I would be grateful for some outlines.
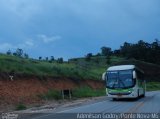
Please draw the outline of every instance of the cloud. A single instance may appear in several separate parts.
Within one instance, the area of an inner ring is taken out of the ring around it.
[[[41,35],[37,35],[39,39],[45,43],[48,43],[53,42],[57,40],[60,40],[61,38],[61,36],[56,35],[58,36],[53,36],[49,37],[43,34],[39,34]]]
[[[1,43],[0,46],[0,52],[6,52],[8,50],[14,50],[18,48],[24,49],[28,49],[34,46],[34,44],[32,40],[30,39],[25,41],[23,42],[25,43],[20,43],[16,45],[15,44],[7,43],[8,42],[4,43]]]
[[[17,46],[18,48],[22,48],[23,50],[23,48],[27,49],[33,47],[34,45],[34,44],[33,40],[29,39],[30,40],[27,40],[23,43],[18,44]]]
[[[8,1],[4,0],[1,0],[0,3],[1,10],[2,8],[5,11],[7,11],[21,18],[22,19],[26,19],[24,20],[28,19],[34,15],[40,12],[41,10],[41,2],[38,0],[39,1],[27,0],[6,0]]]
[[[27,40],[29,41],[25,41],[25,45],[28,46],[32,46],[30,47],[34,46],[33,40]]]
[[[3,52],[4,52],[10,49],[13,49],[14,47],[12,44],[8,43],[4,43],[0,44],[0,51]]]

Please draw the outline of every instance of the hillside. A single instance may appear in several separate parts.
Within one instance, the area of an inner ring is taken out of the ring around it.
[[[105,70],[106,70],[108,66],[119,65],[126,65],[131,64],[135,65],[143,70],[145,74],[145,79],[150,82],[158,82],[156,81],[160,82],[160,65],[146,62],[133,59],[126,59],[121,57],[111,56],[110,60],[110,64],[106,65],[107,61],[106,57],[104,56],[100,56],[96,57],[92,57],[90,61],[88,62],[87,63],[91,66],[96,67],[96,64],[98,69],[98,67],[104,67],[105,65]],[[78,58],[74,59],[70,59],[69,61],[76,64],[79,64],[83,62],[84,63],[86,63],[85,59],[86,58]],[[99,64],[97,65],[96,60],[99,59]]]
[[[35,76],[40,79],[42,79],[46,77],[65,78],[77,79],[83,80],[87,79],[96,80],[101,80],[101,76],[102,74],[107,68],[108,67],[112,65],[129,64],[134,64],[141,68],[145,73],[146,79],[149,81],[160,81],[160,67],[159,65],[145,62],[136,60],[127,60],[124,58],[120,57],[112,56],[108,59],[104,56],[97,56],[91,57],[89,61],[84,58],[79,58],[69,59],[68,62],[58,63],[56,60],[52,62],[48,61],[39,60],[33,59],[27,59],[1,54],[0,57],[0,79],[8,79],[10,75],[16,76],[20,77]]]
[[[19,109],[19,107],[28,105],[33,104],[40,105],[47,100],[53,100],[62,99],[61,90],[68,90],[68,89],[72,90],[73,98],[87,97],[91,97],[96,96],[105,95],[105,83],[101,79],[102,74],[108,67],[112,65],[129,64],[134,64],[138,66],[144,70],[146,79],[152,82],[147,84],[147,90],[155,90],[160,89],[159,84],[154,82],[160,82],[160,66],[153,64],[135,60],[124,60],[126,59],[121,57],[111,56],[109,60],[103,56],[91,57],[89,61],[84,58],[77,58],[71,59],[67,62],[59,63],[55,60],[54,62],[31,59],[27,59],[1,54],[0,57],[0,113],[6,110],[11,109],[8,105],[12,105],[13,109]],[[10,76],[13,76],[12,80]]]
[[[4,79],[10,75],[17,76],[36,76],[40,78],[51,76],[53,77],[57,77],[64,78],[62,77],[68,78],[81,79],[85,79],[100,80],[101,78],[102,73],[105,71],[108,66],[106,63],[106,59],[105,59],[102,57],[98,57],[98,61],[100,63],[95,62],[97,59],[96,57],[93,57],[91,61],[86,61],[82,58],[83,59],[78,59],[76,62],[72,61],[69,60],[69,62],[57,63],[57,61],[50,62],[48,61],[43,61],[32,59],[26,59],[13,56],[5,55],[0,55],[0,74],[1,72],[0,78],[3,79]],[[114,57],[110,60],[115,63],[116,62],[121,61],[121,58],[118,58],[120,59]]]
[[[75,78],[82,78],[78,76],[85,73],[81,69],[80,68],[76,68],[77,66],[73,64],[64,63],[60,64],[55,62],[51,63],[47,62],[48,61],[43,61],[28,59],[24,59],[12,56],[1,55],[0,58],[0,70],[2,74],[6,75],[28,75],[32,76],[32,75],[40,77],[46,76],[63,77],[69,77],[71,76]],[[0,75],[2,76],[4,75]]]
[[[31,104],[41,105],[42,104],[48,100],[62,99],[61,92],[61,90],[72,90],[73,96],[73,98],[86,97],[105,95],[105,83],[100,80],[101,79],[101,75],[105,70],[105,66],[101,67],[91,67],[90,65],[86,64],[82,65],[68,62],[58,63],[55,61],[51,62],[47,61],[41,61],[33,59],[26,59],[13,56],[5,55],[0,55],[0,112],[6,111],[11,109],[10,105],[12,105],[13,109],[13,110],[22,105],[25,107]],[[13,76],[13,79],[11,80],[10,76]]]

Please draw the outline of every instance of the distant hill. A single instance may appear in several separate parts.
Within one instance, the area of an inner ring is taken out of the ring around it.
[[[121,65],[126,65],[131,64],[135,65],[143,70],[145,74],[145,79],[148,81],[154,81],[152,82],[156,81],[160,82],[160,65],[146,62],[133,59],[126,59],[121,57],[111,56],[110,60],[110,64],[107,65],[106,70],[108,66]],[[95,60],[98,59],[99,59],[99,66],[104,67],[102,66],[106,66],[107,61],[106,56],[95,56],[91,58],[89,62],[90,65],[95,65]],[[70,59],[69,61],[77,64],[82,62],[86,62],[85,59],[86,58],[78,58],[74,59]]]

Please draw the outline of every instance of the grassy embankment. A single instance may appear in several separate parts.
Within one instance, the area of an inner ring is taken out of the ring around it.
[[[63,78],[70,78],[78,80],[84,80],[88,79],[95,80],[101,80],[101,76],[104,71],[106,70],[109,65],[105,62],[107,62],[105,57],[101,56],[97,57],[92,57],[90,61],[86,61],[85,58],[80,58],[75,61],[64,62],[62,63],[58,63],[55,61],[51,62],[47,61],[41,61],[33,59],[26,59],[20,58],[13,56],[4,55],[0,55],[0,73],[7,75],[6,77],[8,78],[8,75],[11,74],[17,75],[21,75],[21,77],[29,76],[31,75],[39,77],[43,77],[42,79],[49,76]],[[87,97],[91,97],[96,96],[105,95],[105,86],[100,89],[94,89],[85,85],[81,87],[77,88],[72,91],[73,93],[72,97],[74,98]],[[61,99],[62,97],[59,91],[51,90],[50,90],[45,94],[43,94],[39,95],[40,98],[45,99]],[[122,58],[112,57],[110,62],[117,62],[122,60]],[[5,79],[4,76],[0,76],[1,79]],[[21,107],[21,105],[18,107],[17,108]]]
[[[69,62],[59,63],[55,61],[51,62],[47,61],[42,61],[30,59],[25,59],[12,56],[4,55],[0,55],[0,72],[4,72],[10,74],[8,73],[13,72],[17,74],[34,75],[41,77],[42,76],[49,76],[58,77],[73,78],[81,80],[90,79],[97,80],[101,80],[101,76],[103,72],[107,69],[108,66],[106,57],[103,56],[93,57],[88,61],[87,62],[85,58],[80,58],[69,60]],[[103,89],[94,90],[89,87],[81,87],[83,88],[78,88],[74,90],[73,91],[73,97],[78,97],[76,98],[83,97],[91,97],[96,96],[105,95],[105,87],[101,88]],[[61,99],[60,93],[57,91],[49,90],[48,93],[44,94],[45,95],[40,95],[41,98],[46,99]],[[147,90],[160,90],[160,83],[154,82],[148,82],[147,85]],[[114,64],[118,63],[121,64],[121,62],[126,62],[123,58],[112,56],[110,60],[110,64]],[[143,62],[142,64],[145,65],[144,66],[149,64]],[[152,64],[151,63],[149,67],[155,67],[153,66],[155,65],[151,66]],[[127,62],[132,64],[131,60],[130,62]],[[150,70],[146,68],[145,70]],[[139,63],[141,64],[142,63],[138,62]]]
[[[38,76],[44,76],[63,77],[70,78],[83,79],[87,79],[100,80],[101,78],[102,73],[105,71],[108,66],[106,63],[106,59],[102,58],[104,57],[99,57],[98,62],[100,63],[95,62],[95,57],[91,58],[91,61],[85,61],[85,59],[84,58],[80,58],[75,62],[70,62],[58,63],[55,61],[52,62],[52,63],[48,61],[42,61],[30,59],[26,59],[20,58],[14,56],[0,55],[0,72],[4,72],[7,73],[13,72],[17,74],[35,75]],[[122,60],[122,58],[113,57],[111,60],[111,62],[116,62]]]
[[[101,96],[106,94],[105,88],[100,89],[96,90],[94,90],[89,87],[81,87],[83,88],[78,88],[74,90],[73,89],[72,96],[73,98],[77,98],[88,97],[92,97]],[[60,91],[59,91],[52,90],[48,91],[48,93],[42,95],[38,95],[41,96],[39,97],[46,100],[50,100],[54,99],[57,100],[62,99],[62,97]],[[153,91],[160,90],[160,82],[148,82],[146,85],[147,92],[148,91]],[[68,96],[67,98],[69,98]]]
[[[89,97],[93,97],[102,96],[106,94],[105,89],[106,88],[98,89],[93,89],[89,87],[79,87],[81,88],[77,88],[73,90],[72,91],[72,99],[81,98]],[[38,95],[41,99],[47,100],[51,100],[53,99],[58,100],[62,99],[61,92],[59,91],[53,90],[49,90],[46,94]],[[68,98],[69,100],[69,96],[65,96],[65,100],[66,99]]]
[[[79,80],[84,80],[88,79],[95,80],[101,80],[101,75],[106,69],[108,65],[106,64],[99,63],[95,63],[91,61],[90,62],[86,62],[84,58],[80,59],[83,60],[76,63],[70,62],[57,63],[57,61],[53,61],[53,62],[31,59],[25,59],[13,56],[10,56],[1,54],[0,57],[0,79],[4,79],[2,80],[8,79],[9,74],[10,75],[21,75],[23,81],[23,77],[28,76],[28,77],[33,76],[39,77],[40,78],[45,79],[45,77],[53,77],[62,79],[65,78],[69,78]],[[83,87],[84,86],[75,88],[72,92],[72,98],[92,97],[97,96],[105,95],[105,90],[103,86],[101,89],[93,89],[90,87],[85,86]],[[44,94],[36,94],[40,99],[45,100],[50,100],[54,99],[57,100],[62,99],[61,93],[60,91],[52,90],[48,90],[48,92]],[[26,109],[27,105],[24,102],[20,102],[14,109],[19,110]]]
[[[154,91],[159,90],[160,92],[160,82],[148,82],[146,85],[146,90],[149,91]]]

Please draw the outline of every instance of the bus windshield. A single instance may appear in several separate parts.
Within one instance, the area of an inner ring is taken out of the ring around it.
[[[108,89],[109,88],[128,88],[133,86],[134,82],[132,76],[133,78],[133,73],[132,75],[133,70],[124,70],[122,71],[108,71],[107,74],[107,81],[106,81]]]

